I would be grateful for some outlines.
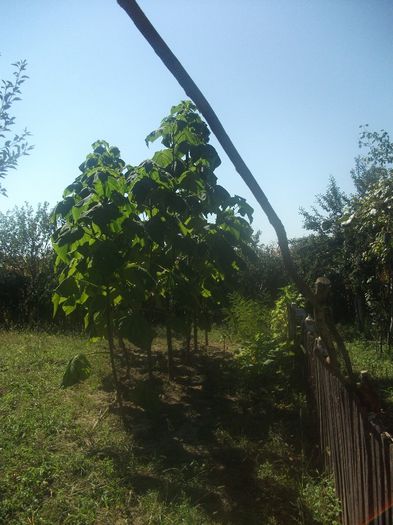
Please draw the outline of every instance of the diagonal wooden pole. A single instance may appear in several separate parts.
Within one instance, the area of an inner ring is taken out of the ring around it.
[[[320,307],[317,297],[297,270],[290,253],[286,231],[281,221],[259,184],[237,150],[208,101],[174,54],[145,15],[135,0],[117,0],[118,4],[122,7],[162,61],[179,83],[189,97],[195,104],[243,180],[246,184],[261,207],[275,231],[280,248],[284,265],[289,276],[298,289],[313,306],[315,310]],[[352,377],[352,370],[349,357],[344,345],[338,344],[339,349],[343,356],[347,369],[348,375]],[[342,343],[341,337],[338,342],[334,336],[336,343]]]
[[[247,185],[269,220],[275,231],[281,251],[285,267],[289,275],[299,290],[311,303],[315,305],[315,298],[313,292],[298,272],[294,264],[289,250],[286,232],[282,223],[260,186],[237,150],[208,101],[179,61],[142,11],[135,0],[118,0],[118,4],[123,8],[163,62],[195,104],[233,164],[236,170]]]

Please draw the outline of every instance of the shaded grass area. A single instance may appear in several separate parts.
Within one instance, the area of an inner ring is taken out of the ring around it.
[[[302,377],[293,370],[297,384],[281,383],[283,378],[257,376],[238,366],[232,355],[214,346],[193,355],[191,365],[184,365],[180,351],[175,351],[176,379],[170,383],[166,378],[162,343],[159,339],[154,346],[156,361],[154,382],[147,380],[144,356],[135,350],[132,355],[131,379],[123,379],[126,427],[113,404],[115,396],[107,356],[99,353],[105,347],[90,344],[79,337],[26,333],[1,333],[2,349],[0,359],[0,523],[15,524],[188,524],[259,524],[276,525],[336,523],[337,507],[330,481],[311,477],[306,459],[312,449],[306,439],[308,422],[301,390]],[[58,388],[67,360],[79,352],[92,353],[93,373],[85,382],[65,390]]]

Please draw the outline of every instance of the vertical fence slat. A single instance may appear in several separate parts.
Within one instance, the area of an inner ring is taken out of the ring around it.
[[[393,523],[393,442],[390,440],[388,447],[389,461],[389,465],[388,469],[389,475],[389,488],[390,492],[389,505],[389,511],[390,523]]]
[[[359,524],[365,523],[367,515],[366,510],[368,504],[367,491],[368,489],[366,479],[365,467],[363,463],[364,436],[363,429],[363,423],[360,411],[358,409],[357,405],[355,401],[353,401],[354,405],[354,416],[356,420],[356,425],[354,426],[357,437],[358,443],[358,449],[357,453],[358,459],[358,483],[359,505]]]
[[[355,401],[351,399],[352,430],[353,428],[354,457],[354,467],[355,469],[353,481],[353,485],[355,489],[355,518],[357,523],[361,524],[364,520],[363,511],[364,507],[363,488],[363,484],[361,468],[361,437],[358,429],[359,427],[359,420],[357,408]]]
[[[363,495],[364,501],[363,514],[363,518],[362,525],[367,523],[370,507],[370,502],[369,495],[370,497],[369,474],[369,464],[367,452],[367,437],[365,429],[363,414],[359,410],[359,423],[358,428],[361,439],[362,446],[361,449],[361,457],[362,475]]]
[[[384,432],[381,436],[381,444],[382,454],[383,462],[382,460],[383,478],[383,498],[384,502],[383,513],[384,518],[383,525],[389,525],[392,523],[391,516],[391,511],[390,507],[391,501],[391,486],[389,476],[389,462],[385,461],[384,462],[384,458],[389,458],[389,449],[387,436]]]

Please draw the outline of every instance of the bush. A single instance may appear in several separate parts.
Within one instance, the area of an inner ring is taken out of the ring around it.
[[[238,293],[235,292],[229,295],[229,306],[226,311],[224,323],[226,334],[232,339],[244,345],[252,344],[255,340],[256,334],[265,333],[269,330],[270,314],[268,308],[260,301],[253,299],[244,298]]]
[[[292,302],[302,305],[302,298],[290,284],[280,290],[280,296],[276,301],[273,309],[269,309],[263,302],[252,299],[247,299],[235,293],[231,295],[229,308],[226,317],[226,329],[231,337],[239,343],[236,354],[240,364],[244,367],[252,369],[257,373],[273,377],[279,375],[284,375],[289,372],[288,367],[292,367],[294,352],[287,340],[288,327],[287,314],[287,305]]]

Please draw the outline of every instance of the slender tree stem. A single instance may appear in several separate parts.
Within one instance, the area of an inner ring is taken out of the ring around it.
[[[126,376],[128,380],[130,377],[130,373],[131,365],[128,350],[125,345],[123,338],[120,335],[119,338],[119,345],[122,351],[123,355],[126,365]]]
[[[173,379],[174,375],[173,353],[172,328],[171,330],[171,328],[169,320],[167,320],[166,325],[166,332],[167,346],[168,368],[168,375],[169,379]]]
[[[191,320],[190,319],[187,323],[186,330],[186,342],[185,340],[186,346],[186,353],[185,360],[187,364],[188,364],[190,360],[191,340],[192,324]]]
[[[197,316],[198,315],[194,314],[193,323],[193,340],[194,352],[197,352],[198,348],[198,329]]]
[[[151,346],[151,342],[146,348],[147,357],[148,375],[150,381],[154,380],[153,379],[153,364]]]
[[[107,335],[111,365],[113,377],[115,385],[116,393],[116,401],[119,406],[123,420],[124,422],[124,411],[121,392],[116,366],[115,359],[114,336],[113,323],[113,319],[112,306],[110,296],[110,291],[108,286],[107,289],[106,313],[107,319]]]

